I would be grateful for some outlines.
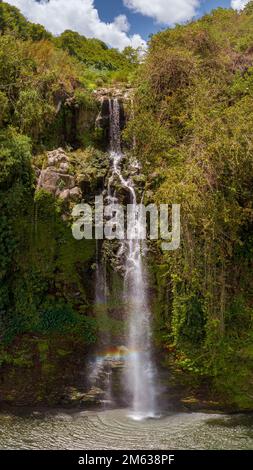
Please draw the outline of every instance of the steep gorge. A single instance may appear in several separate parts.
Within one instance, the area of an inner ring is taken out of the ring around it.
[[[113,401],[125,406],[131,404],[135,412],[148,411],[134,404],[132,393],[136,386],[136,403],[140,403],[138,380],[149,387],[154,381],[154,364],[159,363],[162,407],[179,405],[190,409],[207,409],[252,410],[252,225],[252,145],[253,107],[252,2],[240,13],[220,8],[196,21],[164,31],[151,38],[146,56],[140,64],[98,42],[90,42],[76,33],[66,32],[59,38],[55,38],[37,25],[32,25],[8,5],[0,2],[2,32],[0,39],[0,127],[0,256],[1,402],[13,405],[112,405]],[[125,243],[116,242],[74,239],[71,231],[73,206],[82,201],[93,205],[95,196],[102,195],[125,204],[142,200],[146,203],[182,204],[182,236],[180,248],[173,253],[163,253],[159,241],[143,247],[147,268],[142,264],[140,244]],[[89,388],[90,365],[95,357],[113,359],[102,373],[105,386]],[[135,374],[126,374],[125,379],[131,386],[127,393],[122,385],[123,356],[128,356],[129,349],[133,349]],[[133,322],[126,335],[125,296],[130,314],[140,312],[139,320],[145,323],[140,340],[138,322]],[[149,345],[141,356],[138,350],[142,341]],[[154,346],[155,354],[149,357],[150,343]],[[147,393],[145,401],[151,402],[154,394]],[[73,59],[69,52],[71,44],[75,46]],[[115,119],[112,133],[112,115]]]

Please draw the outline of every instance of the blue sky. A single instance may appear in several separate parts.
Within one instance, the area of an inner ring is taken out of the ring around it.
[[[112,21],[114,17],[120,14],[126,14],[128,18],[131,27],[129,32],[132,34],[137,33],[141,35],[146,41],[150,34],[154,33],[166,27],[166,26],[160,24],[153,20],[153,19],[138,13],[134,13],[124,6],[122,0],[95,0],[95,5],[99,12],[100,16],[103,21],[108,22]],[[229,8],[231,3],[230,0],[202,0],[196,16],[201,16],[215,8],[220,7]],[[157,0],[150,0],[150,2],[154,2]]]
[[[95,37],[104,41],[110,46],[122,50],[125,46],[144,47],[149,35],[168,27],[172,27],[176,23],[182,23],[202,15],[218,7],[232,7],[240,10],[249,0],[48,0],[8,0],[9,3],[19,8],[24,15],[31,21],[42,24],[55,35],[59,35],[66,29],[74,30],[87,37]]]

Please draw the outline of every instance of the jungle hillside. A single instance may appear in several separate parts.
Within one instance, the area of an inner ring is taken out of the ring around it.
[[[159,242],[153,243],[148,255],[152,297],[154,340],[165,376],[179,389],[185,406],[203,405],[232,410],[253,410],[253,136],[253,1],[240,12],[219,8],[198,20],[162,31],[151,37],[144,55],[129,47],[121,52],[96,39],[89,39],[73,31],[66,31],[56,38],[41,25],[30,23],[18,10],[5,2],[0,2],[0,366],[1,370],[0,402],[17,405],[79,403],[78,387],[86,357],[103,335],[121,336],[122,324],[115,313],[110,319],[94,314],[94,293],[96,250],[95,240],[74,240],[71,230],[71,210],[79,200],[89,202],[102,191],[108,177],[109,165],[106,152],[108,135],[106,111],[101,109],[100,95],[132,93],[133,111],[127,107],[122,140],[127,153],[131,152],[142,165],[142,174],[139,181],[147,203],[181,204],[181,246],[173,252],[163,252]],[[113,274],[110,266],[112,292],[121,289],[120,273]],[[110,309],[115,312],[115,300]]]

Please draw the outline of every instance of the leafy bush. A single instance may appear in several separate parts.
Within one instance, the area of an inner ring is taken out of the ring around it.
[[[167,264],[167,289],[162,291],[164,305],[159,304],[162,312],[167,312],[163,326],[164,338],[166,332],[179,358],[178,364],[198,375],[205,373],[214,378],[213,385],[241,406],[249,406],[252,380],[252,364],[250,365],[250,350],[239,346],[241,340],[252,346],[252,303],[253,293],[252,270],[252,240],[253,218],[252,198],[253,176],[253,156],[252,133],[253,122],[252,77],[252,2],[240,13],[230,10],[219,9],[190,24],[163,31],[152,37],[148,53],[136,80],[135,117],[126,130],[125,137],[131,141],[134,135],[136,142],[135,151],[147,174],[147,186],[152,190],[157,203],[181,203],[181,245],[178,251],[162,254],[162,262]],[[245,363],[240,372],[237,362],[243,348]],[[234,377],[233,370],[237,371],[238,377]]]

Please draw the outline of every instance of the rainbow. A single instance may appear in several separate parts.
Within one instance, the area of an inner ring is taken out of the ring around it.
[[[99,352],[100,353],[96,356],[96,360],[99,362],[106,361],[104,360],[116,361],[125,360],[129,357],[136,354],[138,352],[135,350],[131,350],[127,348],[124,346],[117,346],[115,347],[111,347],[103,351]]]

